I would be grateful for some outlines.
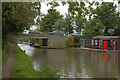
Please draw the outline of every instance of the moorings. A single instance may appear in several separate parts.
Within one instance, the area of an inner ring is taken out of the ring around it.
[[[120,50],[120,44],[119,46],[120,42],[120,36],[96,36],[98,37],[93,37],[92,42],[91,40],[92,44],[92,49],[98,49],[111,50]]]

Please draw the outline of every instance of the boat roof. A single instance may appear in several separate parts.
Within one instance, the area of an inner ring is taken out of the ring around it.
[[[101,39],[105,40],[106,38],[106,40],[118,38],[120,39],[120,36],[96,36],[98,37],[93,37],[93,39]]]

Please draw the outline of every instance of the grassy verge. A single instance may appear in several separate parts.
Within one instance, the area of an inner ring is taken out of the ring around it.
[[[33,64],[32,58],[28,57],[24,52],[25,51],[23,51],[17,46],[15,46],[15,60],[12,70],[12,78],[59,78],[59,75],[57,75],[55,70],[51,67],[47,65],[42,65],[42,68],[41,66],[40,71],[35,71],[33,68],[32,62]]]
[[[10,46],[7,44],[6,43],[3,50],[2,48],[2,66],[6,65],[5,64],[8,59],[10,52]]]

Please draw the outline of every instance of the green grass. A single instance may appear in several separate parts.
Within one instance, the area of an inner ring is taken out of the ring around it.
[[[42,68],[41,66],[40,71],[37,71],[33,69],[33,64],[32,66],[33,61],[32,58],[27,56],[24,51],[23,51],[17,46],[15,46],[15,60],[12,70],[12,78],[59,78],[59,75],[57,75],[56,70],[51,67],[47,65],[42,65]]]
[[[38,74],[40,78],[59,78],[61,76],[57,74],[55,69],[54,69],[50,66],[46,64],[42,64],[40,70],[39,74]]]
[[[15,46],[15,60],[12,70],[12,78],[37,78],[38,77],[37,73],[38,75],[38,71],[35,71],[33,68],[32,62],[32,58],[30,58],[17,46]]]
[[[10,46],[7,44],[5,44],[4,47],[4,49],[2,49],[2,65],[3,67],[8,59],[10,52]]]

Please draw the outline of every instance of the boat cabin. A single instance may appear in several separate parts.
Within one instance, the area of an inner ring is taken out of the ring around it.
[[[92,40],[92,49],[98,49],[111,50],[120,50],[120,36],[96,36],[98,37],[93,37]]]

